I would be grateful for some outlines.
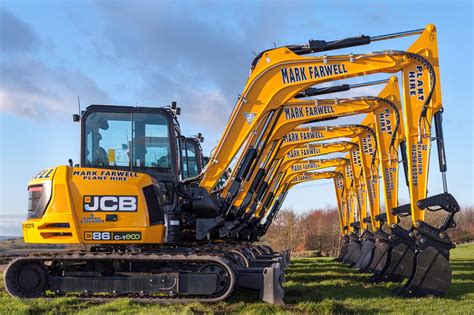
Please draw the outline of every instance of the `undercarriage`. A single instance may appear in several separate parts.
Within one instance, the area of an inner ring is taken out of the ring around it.
[[[277,304],[283,304],[283,268],[288,266],[288,258],[286,253],[273,253],[269,247],[244,244],[214,244],[216,245],[144,247],[94,247],[87,251],[74,251],[52,254],[38,254],[12,260],[4,273],[5,288],[10,295],[23,298],[54,297],[68,295],[90,300],[101,300],[119,297],[127,297],[137,301],[160,302],[169,303],[190,301],[213,302],[225,300],[237,289],[244,289],[259,292],[262,300]]]

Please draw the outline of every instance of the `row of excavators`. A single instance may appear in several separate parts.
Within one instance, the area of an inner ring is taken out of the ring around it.
[[[395,293],[402,296],[444,295],[452,282],[448,254],[454,246],[446,231],[455,227],[454,216],[460,209],[454,197],[448,193],[446,179],[447,170],[442,129],[442,106],[436,27],[429,24],[423,29],[373,37],[363,35],[334,41],[312,40],[303,45],[290,45],[263,51],[253,60],[249,77],[216,147],[208,159],[201,150],[202,134],[187,138],[181,134],[178,118],[181,110],[175,102],[165,107],[148,107],[92,105],[72,118],[81,125],[81,163],[44,169],[28,183],[28,218],[22,225],[25,242],[76,245],[61,252],[31,254],[11,261],[4,273],[5,288],[11,296],[25,298],[75,296],[83,299],[106,300],[122,297],[153,302],[222,301],[239,289],[258,291],[263,302],[284,304],[284,270],[290,263],[289,252],[277,252],[259,242],[277,215],[290,189],[296,185],[323,179],[333,179],[338,210],[342,245],[337,260],[361,271],[372,273],[371,282],[392,281],[405,283]],[[408,36],[416,38],[407,50],[389,50],[357,54],[329,55],[325,52]],[[427,196],[431,141],[436,141],[444,192]],[[374,85],[384,85],[379,94],[356,97],[326,98],[322,96]],[[399,163],[403,166],[410,204],[398,205]],[[334,81],[367,76],[374,74],[389,74],[388,79],[352,84],[330,85]],[[446,212],[446,221],[440,226],[432,226],[424,219],[428,211]],[[337,124],[337,118],[365,114],[359,124]],[[409,229],[400,224],[400,217],[411,217]],[[316,190],[314,204],[318,203]]]

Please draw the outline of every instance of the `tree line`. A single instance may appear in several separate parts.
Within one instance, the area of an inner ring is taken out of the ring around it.
[[[293,252],[315,251],[317,255],[328,256],[335,256],[338,254],[342,240],[337,209],[328,207],[320,209],[314,209],[305,213],[299,214],[292,208],[282,209],[274,220],[267,233],[262,241],[278,251],[287,250]],[[454,243],[464,243],[474,241],[474,206],[465,206],[455,215],[456,228],[448,230],[448,234]],[[447,215],[446,211],[427,211],[425,215],[428,223],[438,227],[442,225]],[[411,224],[411,217],[406,217],[401,219],[400,223],[404,228],[409,228]]]

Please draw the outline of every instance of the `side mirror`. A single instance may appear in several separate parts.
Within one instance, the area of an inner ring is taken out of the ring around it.
[[[198,142],[201,142],[201,144],[204,140],[204,136],[203,138],[202,133],[198,133],[196,136],[196,139],[200,141]]]
[[[80,120],[80,115],[78,114],[73,114],[73,121],[75,122],[79,122]]]

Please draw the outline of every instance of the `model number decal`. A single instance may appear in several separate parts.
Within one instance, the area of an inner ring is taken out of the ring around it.
[[[137,211],[138,207],[138,201],[136,196],[84,196],[83,205],[83,210],[87,212],[133,212]]]
[[[85,241],[134,241],[141,240],[141,232],[105,232],[96,231],[92,232],[85,232],[84,237]]]

